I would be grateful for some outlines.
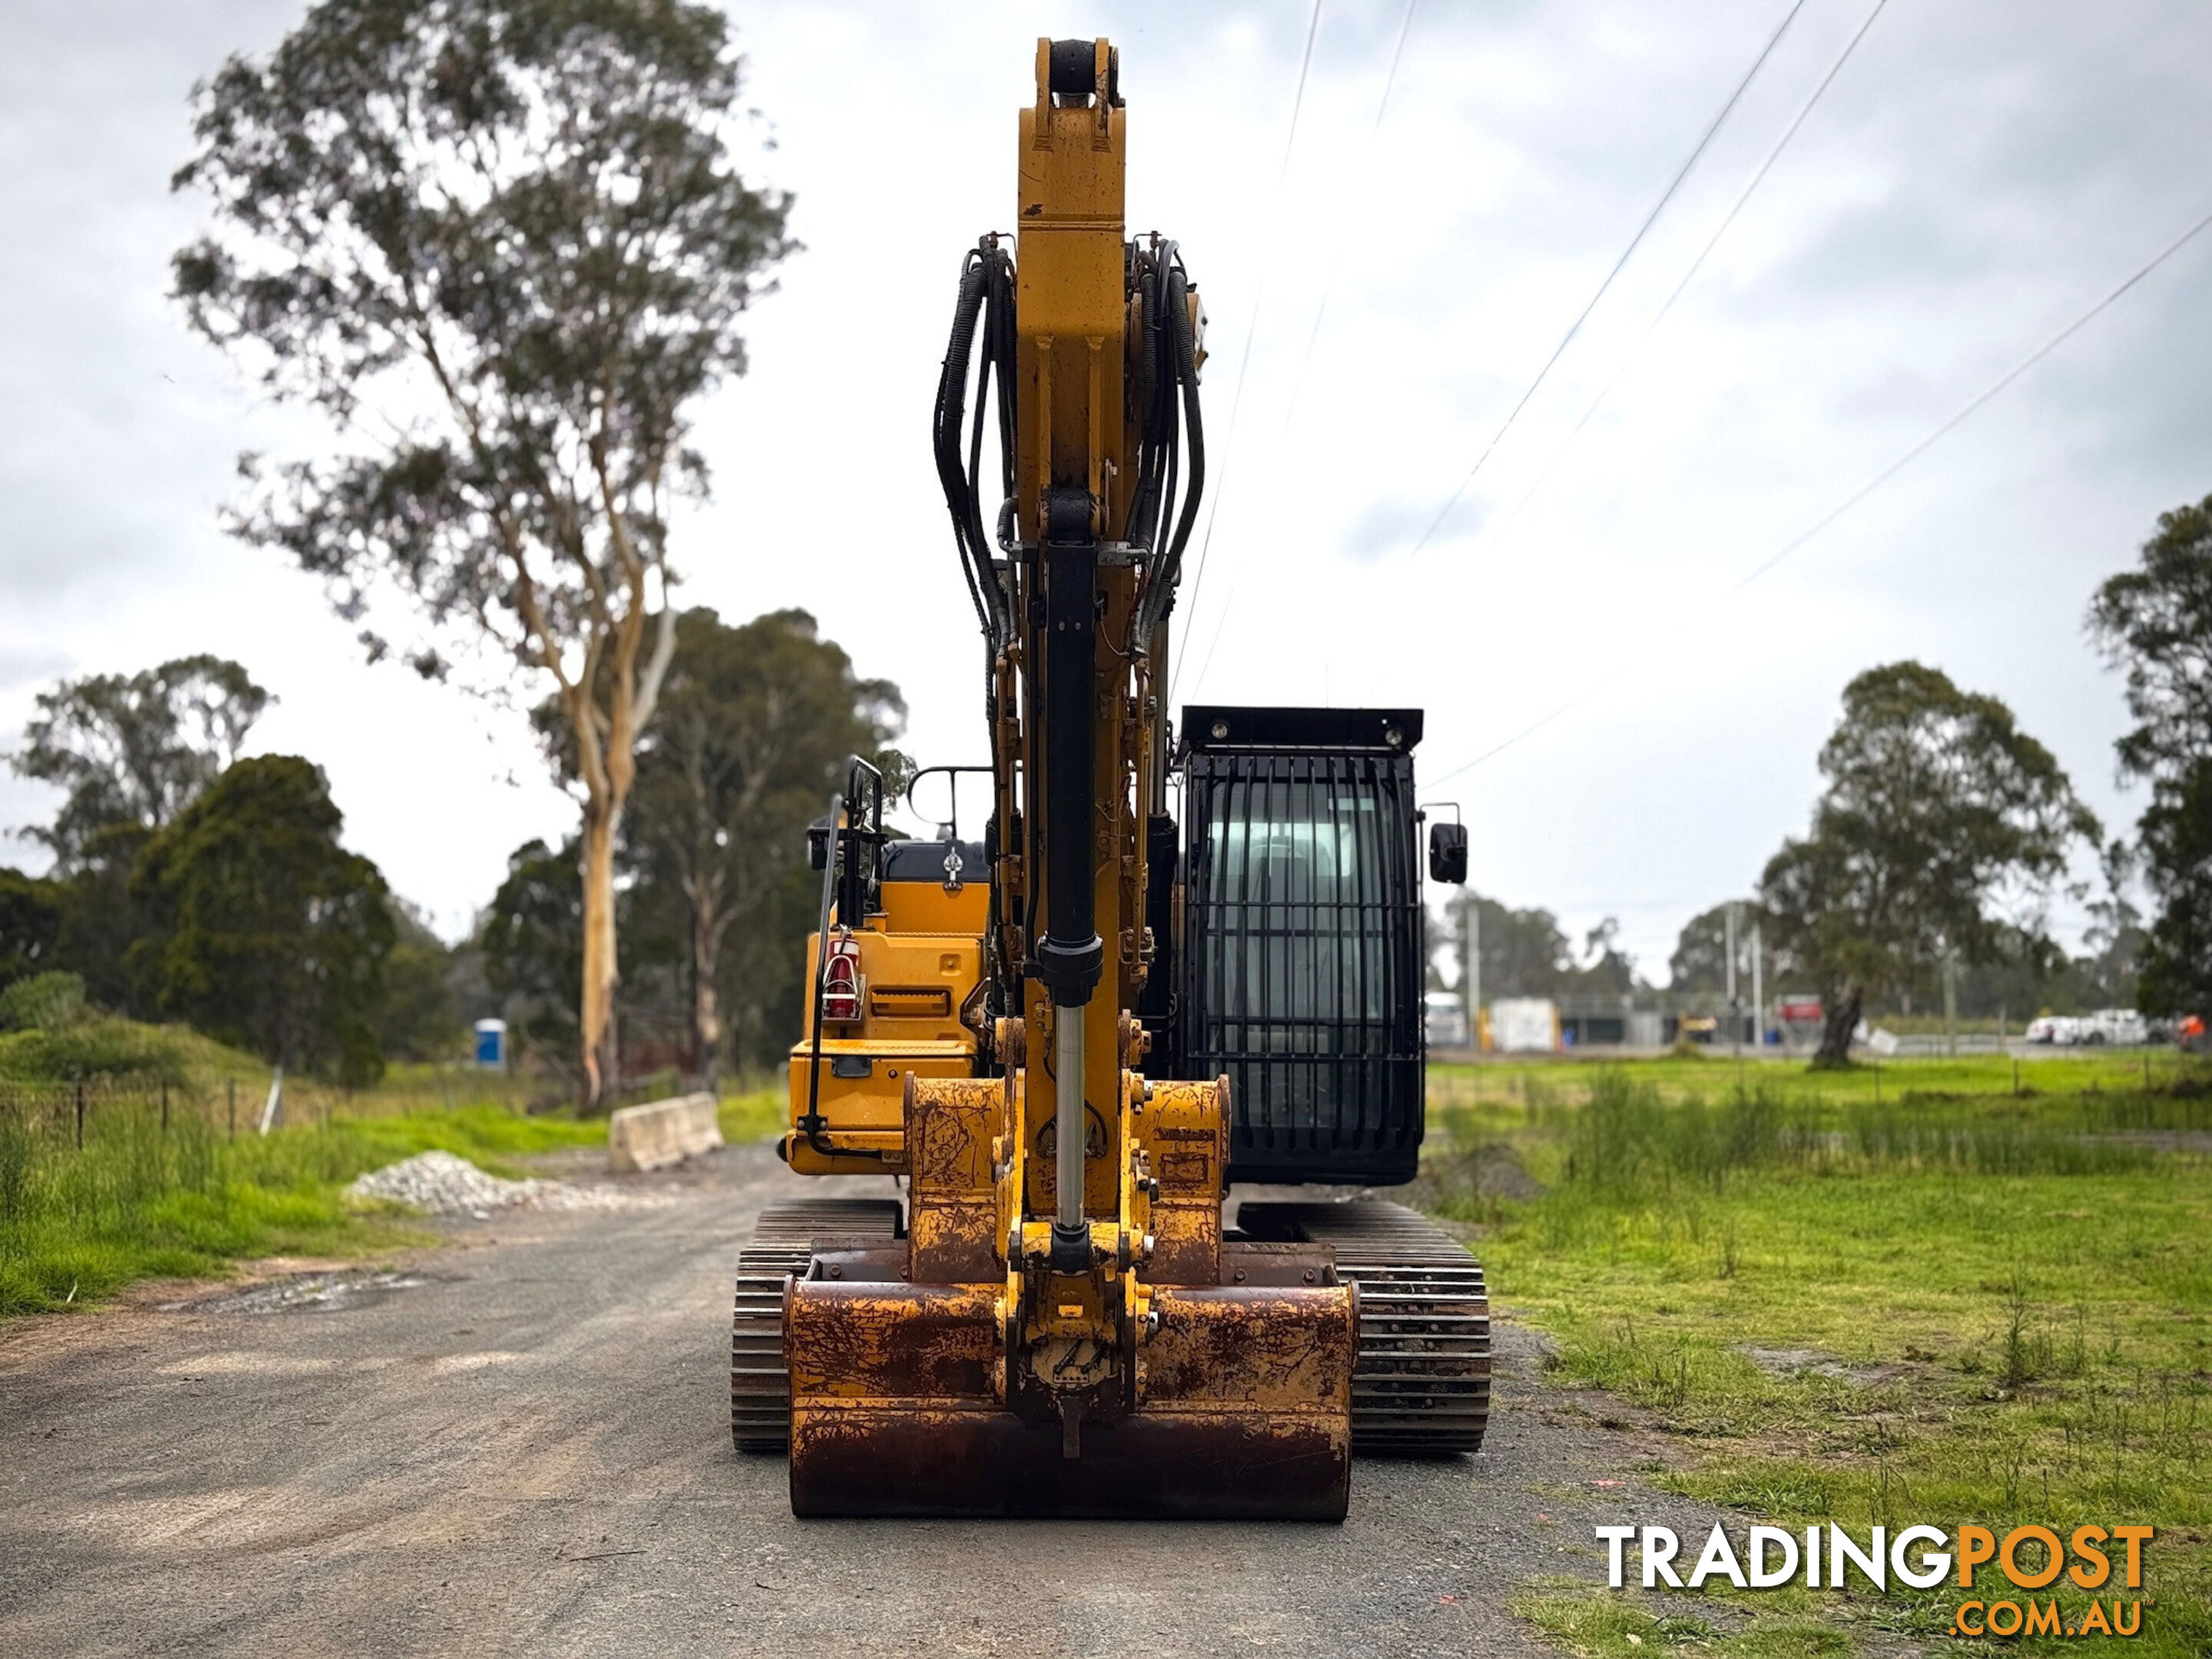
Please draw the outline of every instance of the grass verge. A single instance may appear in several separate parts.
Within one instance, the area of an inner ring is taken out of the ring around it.
[[[735,1145],[758,1140],[780,1133],[787,1126],[787,1100],[781,1083],[749,1083],[724,1092],[720,1102],[720,1125],[726,1142]]]
[[[1783,1525],[2154,1524],[2139,1654],[2202,1656],[2212,1643],[2212,1182],[2201,1150],[2206,1103],[2186,1075],[2131,1092],[2123,1062],[2044,1061],[2018,1094],[2003,1060],[1894,1062],[1879,1107],[1865,1078],[1762,1066],[1740,1087],[1733,1066],[1711,1060],[1436,1075],[1424,1201],[1483,1229],[1480,1248],[1501,1304],[1553,1336],[1557,1375],[1612,1390],[1682,1437],[1688,1457],[1664,1482],[1688,1494]],[[1528,1617],[1579,1650],[1608,1653],[1674,1638],[1637,1625],[1633,1601],[1532,1590]],[[1965,1592],[1954,1589],[1838,1603],[1826,1594],[1809,1613],[1938,1635]],[[2095,1651],[2095,1638],[2004,1644],[2027,1650]],[[1726,1599],[1779,1617],[1762,1595]]]
[[[1732,1598],[1726,1607],[1717,1595],[1695,1607],[1654,1613],[1649,1604],[1613,1593],[1592,1590],[1579,1580],[1538,1580],[1518,1591],[1510,1601],[1510,1609],[1577,1659],[1620,1659],[1674,1652],[1691,1652],[1728,1659],[1814,1659],[1814,1656],[1846,1655],[1853,1651],[1853,1640],[1814,1607],[1810,1593],[1796,1589],[1755,1597]]]
[[[604,1139],[604,1124],[515,1116],[490,1108],[335,1121],[232,1139],[196,1114],[175,1113],[165,1129],[155,1108],[113,1106],[91,1117],[82,1151],[65,1135],[0,1115],[0,1315],[52,1310],[100,1299],[138,1278],[219,1275],[233,1260],[278,1254],[336,1255],[386,1249],[422,1239],[396,1218],[358,1213],[343,1200],[342,1188],[357,1175],[427,1149],[443,1148],[496,1170],[511,1157]]]

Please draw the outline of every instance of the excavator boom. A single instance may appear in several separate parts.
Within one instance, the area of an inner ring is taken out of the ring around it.
[[[1178,246],[1127,237],[1126,112],[1117,54],[1106,41],[1039,41],[1034,102],[1019,112],[1014,239],[989,235],[965,262],[937,401],[935,447],[965,582],[986,645],[991,805],[983,840],[901,842],[884,830],[881,781],[860,762],[821,830],[822,921],[811,950],[808,1041],[793,1053],[792,1130],[782,1148],[795,1170],[903,1176],[904,1206],[793,1209],[768,1220],[740,1272],[732,1419],[740,1445],[788,1447],[795,1512],[808,1515],[1079,1515],[1341,1519],[1354,1436],[1355,1374],[1371,1347],[1416,1386],[1392,1398],[1398,1417],[1419,1426],[1436,1414],[1423,1377],[1474,1379],[1466,1276],[1422,1279],[1397,1310],[1397,1347],[1375,1347],[1363,1333],[1360,1292],[1335,1255],[1343,1216],[1277,1205],[1263,1236],[1225,1224],[1232,1163],[1264,1160],[1299,1180],[1299,1169],[1405,1179],[1419,1140],[1419,880],[1410,795],[1418,714],[1337,724],[1246,718],[1321,712],[1208,710],[1205,842],[1179,847],[1167,775],[1176,763],[1162,680],[1173,605],[1206,472],[1199,383],[1203,314]],[[1277,1055],[1342,1048],[1351,1065],[1285,1081]],[[1268,1012],[1271,963],[1315,988],[1304,1003]],[[1449,1331],[1429,1317],[1430,1282],[1455,1286]],[[1200,905],[1177,882],[1178,865],[1205,872],[1216,896]],[[1232,1071],[1253,1080],[1263,1111],[1239,1113]],[[1224,996],[1251,1000],[1256,1018],[1224,1021]],[[1202,981],[1179,975],[1177,963],[1208,955]],[[995,436],[999,465],[985,489],[985,435]]]

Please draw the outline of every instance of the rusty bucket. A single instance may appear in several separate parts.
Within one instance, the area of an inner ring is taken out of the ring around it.
[[[1159,1323],[1140,1346],[1124,1409],[1082,1422],[1072,1449],[1062,1422],[1025,1416],[1005,1405],[997,1285],[911,1285],[887,1273],[882,1279],[795,1279],[787,1291],[786,1333],[793,1402],[789,1474],[793,1511],[801,1516],[1047,1516],[1341,1521],[1349,1499],[1352,1378],[1358,1325],[1352,1286],[1159,1287],[1153,1295]]]

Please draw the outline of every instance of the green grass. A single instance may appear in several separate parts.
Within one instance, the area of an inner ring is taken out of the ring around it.
[[[780,1133],[787,1127],[787,1097],[781,1082],[738,1084],[726,1088],[720,1101],[720,1125],[726,1142],[734,1145],[763,1139]]]
[[[1981,1097],[2010,1094],[2016,1085],[2024,1096],[2139,1095],[2188,1078],[2204,1079],[2203,1063],[2170,1049],[2117,1050],[2046,1050],[2020,1059],[1995,1054],[1904,1058],[1816,1072],[1801,1058],[1758,1057],[1716,1047],[1695,1053],[1613,1064],[1561,1056],[1487,1060],[1479,1065],[1431,1066],[1431,1100],[1471,1097],[1515,1102],[1531,1084],[1582,1091],[1595,1072],[1623,1068],[1668,1098],[1715,1098],[1739,1086],[1759,1087],[1782,1100],[1808,1099],[1834,1104],[1897,1101],[1907,1092]],[[2200,1110],[2200,1127],[2212,1127]]]
[[[220,1275],[236,1260],[273,1255],[356,1255],[429,1241],[397,1213],[362,1213],[343,1201],[342,1188],[357,1175],[431,1148],[448,1150],[500,1175],[526,1174],[516,1160],[565,1147],[605,1144],[605,1119],[578,1119],[571,1110],[526,1113],[547,1084],[454,1066],[396,1066],[376,1089],[347,1092],[306,1080],[287,1080],[282,1126],[265,1138],[255,1133],[270,1073],[259,1061],[182,1029],[97,1019],[0,1036],[0,1316],[82,1307],[145,1277]],[[781,1087],[751,1083],[725,1092],[720,1115],[726,1140],[756,1140],[781,1128],[785,1108]],[[76,1146],[78,1098],[84,1100],[83,1146]]]
[[[180,1026],[156,1026],[99,1015],[46,1029],[0,1033],[0,1084],[40,1086],[100,1080],[154,1086],[165,1083],[181,1093],[216,1094],[234,1083],[246,1094],[266,1088],[270,1068],[253,1059]]]
[[[1631,1659],[1632,1656],[1687,1652],[1727,1659],[1814,1659],[1814,1656],[1850,1654],[1854,1646],[1850,1638],[1817,1608],[1811,1593],[1796,1589],[1726,1599],[1729,1614],[1719,1613],[1720,1596],[1671,1608],[1656,1598],[1644,1600],[1608,1591],[1593,1591],[1578,1580],[1541,1580],[1524,1587],[1510,1599],[1510,1609],[1578,1659]]]
[[[2202,1152],[2203,1096],[2126,1089],[2127,1065],[2100,1057],[2034,1062],[2015,1097],[2008,1063],[1994,1060],[1894,1062],[1879,1107],[1863,1075],[1758,1065],[1741,1087],[1726,1062],[1671,1060],[1614,1067],[1438,1068],[1431,1099],[1437,1127],[1419,1194],[1434,1208],[1482,1225],[1481,1250],[1500,1306],[1550,1334],[1557,1376],[1613,1390],[1680,1435],[1688,1458],[1666,1481],[1686,1493],[1781,1523],[2149,1522],[2157,1526],[2143,1632],[2131,1652],[2197,1656],[2212,1642],[2212,1170]],[[1546,1591],[1526,1615],[1571,1647],[1607,1654],[1658,1641],[1628,1603]],[[1933,1634],[1947,1625],[1955,1590],[1839,1606],[1824,1595],[1813,1611]]]
[[[427,1149],[444,1148],[495,1171],[514,1172],[513,1157],[604,1140],[603,1123],[516,1116],[494,1109],[331,1121],[233,1139],[197,1115],[176,1112],[164,1133],[156,1107],[114,1104],[90,1116],[82,1152],[69,1133],[52,1127],[29,1128],[0,1114],[0,1315],[45,1311],[98,1300],[139,1278],[219,1275],[231,1261],[269,1255],[358,1255],[425,1241],[395,1216],[359,1214],[343,1201],[341,1188],[357,1175]]]

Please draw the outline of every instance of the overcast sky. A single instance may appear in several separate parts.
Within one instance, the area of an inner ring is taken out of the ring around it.
[[[1309,4],[832,5],[732,7],[773,148],[754,165],[795,197],[799,253],[753,317],[751,371],[700,412],[716,498],[680,527],[684,598],[735,619],[798,605],[912,705],[908,746],[927,763],[981,757],[974,639],[925,435],[961,252],[983,229],[1012,228],[1015,131],[1040,33],[1114,38],[1130,112],[1130,225],[1179,237],[1209,311],[1210,553],[1184,605],[1179,700],[1424,706],[1423,773],[1437,780],[1565,708],[1565,713],[1433,790],[1465,805],[1480,890],[1558,911],[1577,933],[1615,914],[1630,951],[1657,974],[1688,915],[1748,888],[1783,836],[1803,828],[1842,684],[1869,665],[1914,656],[2010,703],[2112,828],[2140,810],[2112,775],[2120,690],[2083,641],[2084,604],[2172,505],[2212,491],[2212,232],[2190,246],[1896,478],[1754,583],[1741,579],[2212,210],[2212,13],[2201,5],[1892,0],[1664,323],[1638,348],[1650,319],[1868,13],[1873,0],[1810,0],[1641,248],[1434,539],[1407,557],[1788,9],[1789,0],[1595,4],[1421,0],[1380,130],[1376,113],[1405,0],[1324,0],[1302,115],[1283,167]],[[167,293],[168,257],[201,221],[167,179],[188,151],[187,91],[233,50],[266,50],[303,9],[272,0],[15,0],[0,96],[0,746],[56,677],[137,668],[198,649],[234,656],[281,698],[252,745],[322,763],[356,845],[453,935],[489,896],[515,844],[574,824],[516,717],[362,659],[314,581],[219,532],[239,450],[296,445],[305,431],[185,330]],[[40,822],[50,793],[0,776],[0,825]],[[1559,446],[1625,361],[1628,371],[1577,441]]]

